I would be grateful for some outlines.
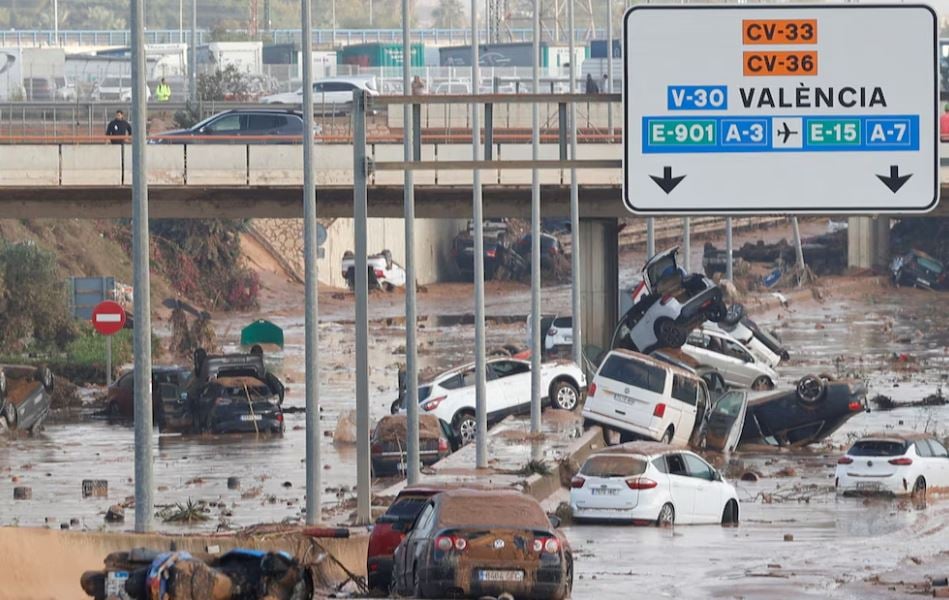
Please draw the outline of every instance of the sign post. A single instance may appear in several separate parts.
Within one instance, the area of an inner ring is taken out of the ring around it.
[[[112,367],[112,336],[122,330],[126,324],[127,316],[122,306],[113,301],[102,301],[94,308],[91,317],[92,325],[97,332],[105,337],[106,353],[106,386],[111,385]]]
[[[937,16],[929,6],[906,4],[771,6],[634,6],[624,17],[624,97],[625,119],[624,158],[624,200],[630,211],[646,214],[842,213],[918,213],[934,209],[939,198]]]

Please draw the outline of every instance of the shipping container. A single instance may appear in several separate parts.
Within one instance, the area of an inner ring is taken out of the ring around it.
[[[345,46],[338,51],[338,65],[354,65],[362,67],[401,67],[403,63],[402,45],[395,43],[370,43]],[[411,67],[423,67],[425,50],[423,44],[411,44]]]
[[[533,43],[482,44],[479,48],[479,65],[487,67],[532,67]],[[555,46],[542,41],[540,45],[540,68],[555,69],[568,66],[570,60],[569,46]],[[471,46],[450,46],[439,48],[441,66],[471,66]],[[576,62],[578,67],[582,64],[587,50],[582,47],[575,47]]]
[[[608,58],[607,50],[608,40],[592,40],[590,43],[590,58]],[[622,58],[622,44],[620,39],[613,39],[613,59]]]

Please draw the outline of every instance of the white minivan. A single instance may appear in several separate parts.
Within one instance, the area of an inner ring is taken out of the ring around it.
[[[692,372],[635,352],[619,349],[610,352],[602,362],[589,388],[582,414],[585,420],[602,426],[608,443],[613,444],[632,439],[644,439],[672,443],[686,444],[697,437],[709,406],[709,391],[701,377]]]

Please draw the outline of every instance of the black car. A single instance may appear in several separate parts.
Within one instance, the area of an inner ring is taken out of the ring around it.
[[[393,558],[392,585],[394,593],[420,598],[438,598],[498,596],[505,592],[517,598],[546,598],[560,600],[570,596],[573,580],[573,555],[567,540],[557,528],[559,522],[545,514],[536,500],[522,493],[510,490],[477,491],[468,489],[456,489],[442,492],[429,500],[417,517],[411,530],[397,548]]]
[[[259,346],[255,346],[249,354],[208,355],[202,348],[194,353],[194,374],[184,392],[172,384],[161,384],[159,426],[164,430],[181,432],[242,433],[282,433],[284,429],[282,403],[286,391],[281,381],[267,369]]]
[[[38,368],[26,366],[0,366],[0,414],[8,430],[28,431],[32,434],[40,429],[49,412],[51,403],[50,393],[53,389],[53,376],[47,367]]]
[[[805,376],[799,380],[794,390],[763,392],[753,392],[734,390],[728,393],[740,393],[745,395],[747,403],[741,435],[741,443],[760,443],[783,446],[805,445],[819,441],[829,436],[855,415],[866,410],[866,388],[862,383],[853,381],[832,381],[816,376]]]
[[[558,238],[551,234],[547,233],[541,233],[540,241],[541,259],[541,265],[543,269],[552,269],[557,267],[558,263],[564,256],[564,250]],[[521,256],[526,258],[531,256],[532,250],[532,235],[529,233],[516,242],[513,248],[516,253]]]
[[[169,131],[158,134],[150,139],[154,143],[237,143],[241,144],[254,143],[301,143],[304,129],[303,113],[283,109],[232,109],[214,115],[187,129]]]
[[[891,267],[892,280],[896,286],[907,286],[935,290],[949,289],[949,274],[942,262],[921,251],[915,250],[892,260]]]
[[[499,266],[503,264],[507,247],[507,224],[503,221],[485,221],[483,228],[483,253],[484,275],[485,279],[493,279]],[[472,224],[470,220],[467,229],[459,233],[453,240],[452,253],[457,267],[462,276],[467,279],[472,279],[474,271],[474,240],[472,232]]]

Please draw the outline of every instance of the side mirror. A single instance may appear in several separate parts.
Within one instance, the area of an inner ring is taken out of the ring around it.
[[[713,474],[713,480],[719,482],[723,481],[723,478],[720,472],[714,469]]]
[[[200,133],[202,134],[206,132],[207,128],[206,127],[202,127],[198,129],[198,133]]]
[[[553,514],[549,514],[548,517],[552,527],[556,529],[560,528],[562,521],[558,516]]]

